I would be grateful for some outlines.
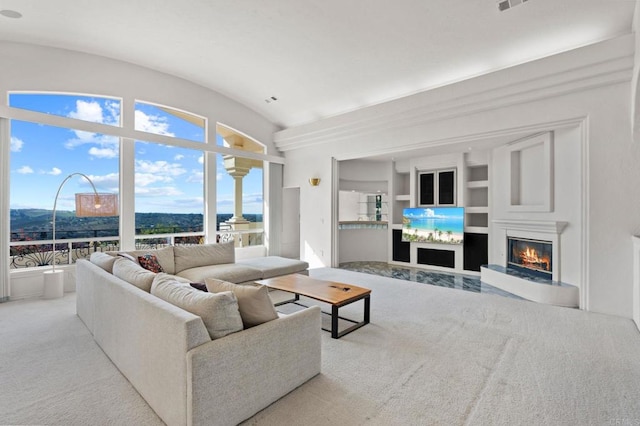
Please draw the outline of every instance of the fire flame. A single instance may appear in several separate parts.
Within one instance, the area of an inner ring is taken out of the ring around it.
[[[538,252],[534,249],[526,246],[525,250],[521,251],[519,256],[521,260],[521,265],[531,267],[538,269],[542,269],[546,271],[550,271],[550,260],[547,256],[542,257],[538,255]]]

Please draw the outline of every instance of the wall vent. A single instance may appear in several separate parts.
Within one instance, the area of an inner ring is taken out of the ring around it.
[[[529,0],[498,0],[497,4],[498,6],[499,11],[504,11],[513,7],[521,4],[528,1]]]

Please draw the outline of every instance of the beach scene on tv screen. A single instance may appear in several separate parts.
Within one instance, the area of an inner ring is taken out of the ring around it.
[[[402,240],[408,242],[426,242],[450,244],[462,244],[463,240],[464,226],[464,208],[460,207],[435,208],[408,208],[403,210],[402,236]]]

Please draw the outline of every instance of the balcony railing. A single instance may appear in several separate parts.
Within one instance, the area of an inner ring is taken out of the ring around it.
[[[78,259],[87,258],[94,252],[118,251],[121,247],[118,237],[87,237],[56,240],[56,247],[55,260],[53,258],[53,240],[15,241],[10,242],[10,269],[36,268],[52,265],[54,260],[56,265],[70,265],[75,263]],[[172,245],[190,245],[203,244],[205,240],[204,233],[189,233],[151,234],[139,235],[135,236],[137,250],[156,249]],[[263,245],[263,228],[256,228],[247,230],[223,230],[216,232],[216,242],[236,241],[236,247]]]

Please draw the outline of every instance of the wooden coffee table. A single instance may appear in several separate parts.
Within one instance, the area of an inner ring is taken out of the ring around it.
[[[369,323],[370,319],[370,289],[342,283],[315,279],[305,275],[297,274],[292,274],[263,280],[255,282],[273,289],[294,293],[295,298],[275,304],[278,306],[287,303],[298,303],[300,295],[332,305],[331,318],[331,330],[322,329],[331,332],[331,337],[337,339]],[[360,300],[364,300],[364,319],[360,322],[338,316],[339,308]],[[341,331],[338,330],[338,319],[340,319],[355,324]]]

